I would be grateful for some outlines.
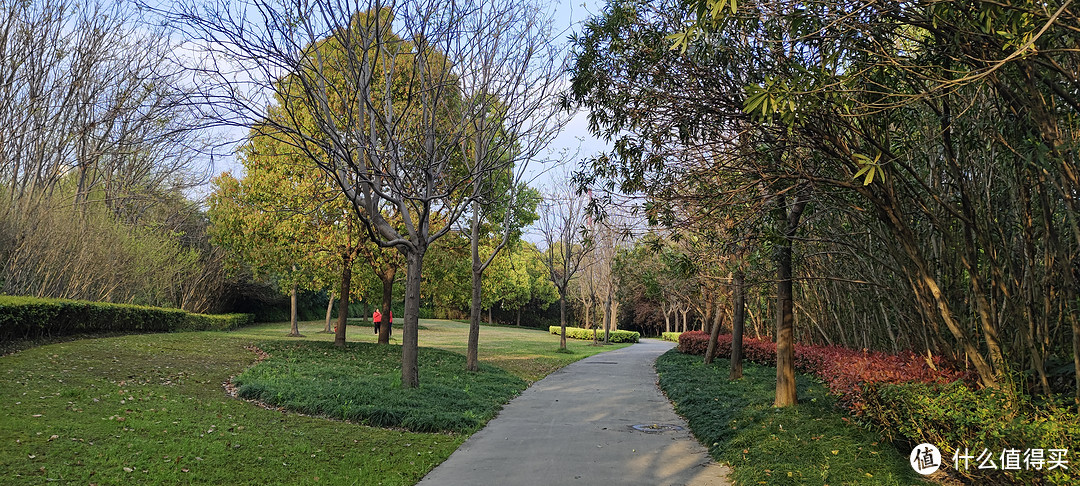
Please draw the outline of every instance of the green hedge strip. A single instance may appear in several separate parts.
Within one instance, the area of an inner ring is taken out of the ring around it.
[[[662,340],[674,342],[679,343],[679,336],[683,333],[679,332],[662,332]]]
[[[639,341],[640,333],[634,331],[616,330],[609,333],[609,342],[614,343],[633,342],[635,343]],[[591,329],[587,329],[571,327],[566,328],[567,337],[575,339],[590,340],[594,340],[594,331]],[[549,326],[550,333],[556,335],[560,334],[561,326]],[[602,341],[604,333],[602,330],[596,330],[596,336]]]
[[[210,315],[189,313],[182,310],[96,302],[11,296],[0,296],[0,340],[5,341],[109,332],[134,332],[138,333],[209,330],[227,330],[252,323],[254,318],[249,314]]]

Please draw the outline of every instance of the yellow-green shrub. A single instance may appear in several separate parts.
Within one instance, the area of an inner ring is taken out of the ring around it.
[[[979,469],[977,461],[969,460],[969,467],[965,469],[959,460],[960,469],[954,471],[977,483],[996,483],[1004,481],[1019,484],[1076,484],[1080,471],[1076,466],[1078,457],[1076,440],[1080,435],[1080,415],[1075,404],[1067,403],[1034,405],[1025,394],[992,389],[975,390],[961,381],[946,384],[913,382],[897,384],[876,383],[866,385],[863,395],[866,403],[862,418],[881,431],[886,438],[910,446],[922,443],[930,443],[938,446],[947,469],[954,468],[954,454],[979,456],[985,449],[991,453],[999,469]],[[1068,469],[1044,467],[1040,470],[1022,467],[1018,470],[1003,471],[998,456],[1006,449],[1017,449],[1022,452],[1028,449],[1068,449]]]
[[[610,343],[638,342],[640,337],[640,333],[633,331],[616,330],[610,331],[609,338]],[[581,328],[567,327],[566,329],[567,337],[575,339],[590,340],[594,340],[594,330]],[[550,326],[549,330],[551,334],[560,334],[561,326]],[[596,338],[602,340],[604,335],[604,331],[596,329]]]
[[[679,343],[679,336],[683,333],[679,332],[663,332],[661,338],[665,341],[669,341]]]

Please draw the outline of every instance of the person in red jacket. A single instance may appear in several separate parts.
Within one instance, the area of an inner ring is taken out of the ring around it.
[[[376,309],[373,314],[372,318],[374,326],[374,331],[376,335],[379,334],[382,317],[382,315],[378,309]]]

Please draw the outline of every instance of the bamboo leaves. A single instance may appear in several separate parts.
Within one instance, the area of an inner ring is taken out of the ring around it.
[[[857,163],[860,168],[853,177],[853,179],[858,179],[863,176],[863,186],[870,185],[874,180],[876,175],[883,183],[885,180],[885,171],[880,162],[881,156],[880,152],[872,161],[868,156],[858,153],[852,154],[852,159]]]

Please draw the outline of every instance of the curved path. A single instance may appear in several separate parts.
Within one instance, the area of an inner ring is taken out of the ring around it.
[[[711,486],[728,485],[727,469],[711,461],[704,447],[694,439],[667,399],[658,391],[653,363],[657,357],[675,344],[651,339],[632,346],[592,356],[569,365],[537,382],[505,406],[498,416],[470,438],[442,464],[430,472],[419,484],[426,486],[481,485],[690,485]],[[683,430],[669,430],[665,425],[679,426]]]

